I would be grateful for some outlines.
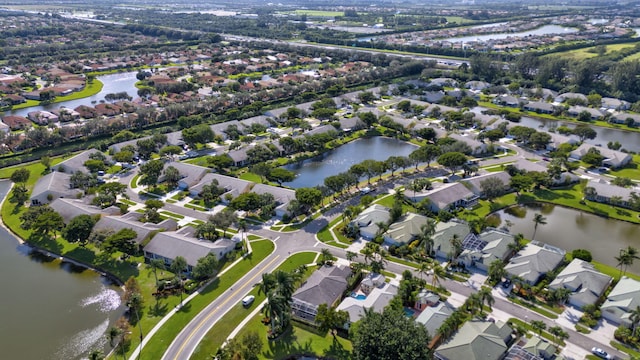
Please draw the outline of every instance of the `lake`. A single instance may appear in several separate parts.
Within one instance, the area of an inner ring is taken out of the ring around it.
[[[385,160],[391,156],[407,156],[418,147],[416,145],[403,141],[391,138],[383,137],[372,137],[370,138],[364,138],[353,141],[313,158],[309,159],[293,164],[286,165],[285,168],[296,173],[295,181],[283,184],[292,188],[311,187],[323,184],[326,177],[338,174],[346,171],[353,165],[368,159],[372,159],[378,161]]]
[[[559,26],[557,25],[546,25],[529,31],[517,32],[498,33],[460,37],[441,38],[435,40],[451,42],[462,42],[485,41],[519,37],[520,38],[530,36],[539,36],[555,34],[566,34],[578,32],[578,29]]]
[[[73,109],[81,105],[91,106],[105,99],[105,95],[112,93],[125,92],[133,98],[137,97],[137,89],[134,84],[138,81],[136,77],[137,71],[130,72],[118,73],[98,76],[97,79],[103,83],[103,87],[100,92],[90,97],[79,99],[60,102],[42,106],[37,106],[11,111],[11,115],[17,115],[26,117],[29,112],[46,110],[49,111],[58,109],[62,107]]]
[[[533,234],[534,226],[533,218],[535,213],[541,213],[546,219],[547,224],[538,226],[535,240],[565,249],[568,253],[577,248],[581,248],[589,250],[595,260],[615,267],[617,263],[614,257],[619,255],[619,250],[630,246],[640,248],[640,225],[601,217],[580,211],[550,204],[533,204],[495,212],[505,225],[505,220],[510,220],[514,224],[509,231],[514,234],[521,233],[529,240]],[[628,270],[640,275],[640,261],[636,261]]]
[[[35,252],[28,246],[20,244],[15,236],[3,227],[0,227],[0,286],[3,290],[0,317],[2,324],[0,328],[0,345],[3,359],[35,359],[72,360],[85,358],[90,350],[98,348],[108,350],[105,334],[108,329],[125,312],[120,300],[120,289],[112,285],[109,280],[92,271]],[[5,198],[10,185],[9,181],[0,181],[0,198]]]

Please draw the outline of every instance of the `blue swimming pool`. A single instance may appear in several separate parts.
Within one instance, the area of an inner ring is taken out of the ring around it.
[[[413,317],[415,314],[415,310],[408,308],[407,309],[405,306],[404,311],[407,317]]]
[[[357,300],[364,300],[366,299],[366,295],[362,294],[351,293],[351,297],[355,298]]]

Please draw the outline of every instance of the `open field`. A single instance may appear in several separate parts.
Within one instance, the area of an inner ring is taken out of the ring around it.
[[[569,59],[576,60],[582,60],[599,56],[595,51],[595,47],[587,47],[584,48],[573,50],[557,53],[550,54],[549,56],[558,56]],[[606,45],[606,49],[605,56],[619,50],[635,47],[637,43],[623,43],[621,44],[616,44]],[[635,56],[635,54],[631,56]]]

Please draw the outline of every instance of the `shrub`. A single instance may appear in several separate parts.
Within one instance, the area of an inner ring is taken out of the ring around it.
[[[583,260],[587,262],[591,262],[592,260],[592,255],[588,250],[584,249],[576,249],[572,251],[572,256],[575,260],[575,258]]]

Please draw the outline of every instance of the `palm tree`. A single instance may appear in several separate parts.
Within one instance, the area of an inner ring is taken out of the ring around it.
[[[432,268],[432,285],[435,289],[436,285],[436,284],[440,285],[440,279],[444,278],[446,276],[446,272],[439,263],[434,263],[433,267]]]
[[[541,336],[542,331],[546,329],[546,325],[543,321],[537,320],[531,320],[530,323],[531,328],[535,331],[538,332],[538,335]]]
[[[638,251],[635,247],[628,246],[624,251],[626,255],[625,260],[626,260],[624,264],[625,268],[624,270],[624,274],[626,274],[627,267],[633,265],[634,260],[638,259],[640,258],[638,255]]]
[[[430,269],[430,267],[429,263],[425,262],[421,262],[419,265],[418,270],[419,275],[420,273],[420,279],[423,280],[423,275],[427,274]]]
[[[163,260],[161,259],[153,259],[149,261],[149,266],[154,274],[156,287],[158,286],[158,282],[157,271],[159,269],[164,270],[165,268],[165,264]]]
[[[551,327],[548,329],[549,333],[553,335],[556,343],[559,346],[563,340],[567,339],[570,336],[559,326],[553,326],[555,327]]]
[[[500,281],[506,274],[504,262],[498,259],[490,263],[488,270],[488,276],[490,281],[496,283]]]
[[[374,252],[372,248],[368,246],[366,246],[362,249],[362,253],[364,257],[365,265],[368,265],[370,259],[371,260],[372,260],[374,256]]]
[[[452,262],[459,256],[462,251],[463,245],[459,235],[457,234],[453,234],[450,240],[450,243],[452,247],[451,256],[451,262]]]
[[[354,252],[350,251],[347,251],[346,254],[346,258],[348,261],[352,261],[358,257],[358,254]]]
[[[481,304],[482,304],[486,303],[490,310],[492,309],[492,305],[496,302],[492,295],[491,289],[487,287],[483,287],[478,291],[478,295],[479,295],[481,300]]]
[[[89,354],[88,359],[91,360],[102,360],[104,359],[104,355],[101,350],[94,350]]]
[[[436,225],[434,220],[430,219],[426,223],[422,225],[420,229],[420,233],[418,237],[420,241],[425,248],[425,252],[429,255],[431,255],[433,248],[434,241],[433,240],[433,236],[435,232],[435,227]]]
[[[472,293],[467,299],[465,303],[466,307],[466,310],[473,315],[476,311],[480,310],[481,313],[482,311],[482,300],[479,294],[480,293]]]
[[[534,224],[534,232],[532,238],[532,240],[535,240],[535,237],[537,229],[539,225],[543,225],[547,224],[546,219],[542,214],[538,213],[537,212],[534,216],[533,220]]]
[[[321,251],[319,264],[322,265],[327,265],[331,266],[333,263],[334,258],[329,249],[324,247]]]
[[[635,337],[637,328],[640,323],[640,306],[637,306],[636,309],[630,311],[630,319],[633,331],[632,333]]]
[[[176,279],[179,281],[180,299],[180,306],[182,306],[183,298],[183,293],[182,276],[183,272],[187,269],[187,262],[185,258],[181,256],[177,256],[173,261],[170,266],[170,271],[176,275]]]
[[[263,273],[262,276],[262,280],[259,285],[258,292],[267,295],[275,286],[275,278],[273,274],[271,273]]]

